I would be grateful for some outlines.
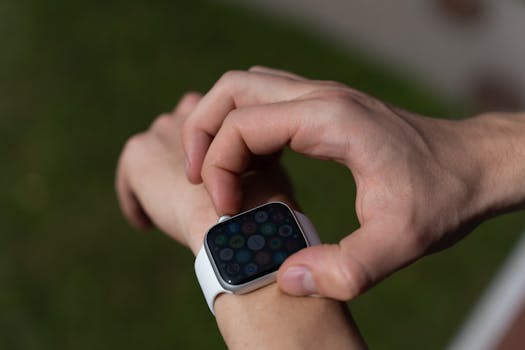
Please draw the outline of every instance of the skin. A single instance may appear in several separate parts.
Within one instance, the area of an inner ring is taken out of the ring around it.
[[[132,225],[140,229],[145,229],[154,225],[196,254],[202,245],[205,232],[218,220],[211,199],[203,185],[193,185],[187,180],[184,170],[184,158],[180,136],[182,123],[202,98],[199,94],[192,93],[185,96],[173,112],[159,116],[147,131],[131,137],[124,148],[119,161],[116,179],[116,186],[119,202],[124,215]],[[361,349],[366,347],[345,305],[339,301],[323,298],[298,298],[282,293],[275,283],[244,295],[221,294],[215,301],[216,321],[229,349]],[[273,200],[283,201],[296,208],[291,187],[286,175],[278,164],[262,162],[242,177],[241,186],[245,195],[241,206],[247,208]],[[204,302],[202,295],[195,296]]]
[[[241,177],[250,167],[255,156],[278,154],[285,147],[309,157],[335,161],[344,164],[351,172],[358,187],[355,206],[360,227],[336,244],[312,247],[301,251],[287,259],[279,271],[278,282],[281,289],[287,293],[301,296],[315,294],[349,301],[392,273],[426,255],[448,247],[462,238],[481,222],[493,216],[523,207],[525,198],[525,114],[490,113],[459,121],[433,119],[396,108],[338,82],[309,80],[291,73],[263,67],[254,67],[248,71],[233,71],[225,73],[197,105],[183,124],[183,144],[188,179],[195,184],[203,182],[219,215],[237,213],[246,194],[241,185]]]

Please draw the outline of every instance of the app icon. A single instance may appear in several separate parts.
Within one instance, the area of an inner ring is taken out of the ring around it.
[[[279,252],[274,253],[273,258],[275,263],[280,264],[284,262],[287,257],[287,256],[286,252],[282,251],[277,251]]]
[[[271,261],[271,256],[269,252],[265,251],[261,251],[255,254],[254,261],[259,265],[266,265],[270,263]]]
[[[258,266],[256,264],[252,263],[248,263],[244,268],[244,273],[247,275],[252,275],[256,273],[258,269]]]
[[[282,246],[282,242],[280,238],[276,237],[273,237],[269,242],[269,244],[270,248],[275,250],[280,248]]]
[[[282,237],[286,237],[290,236],[293,232],[293,230],[291,226],[287,224],[280,226],[278,231],[279,233]]]
[[[264,211],[261,210],[261,211],[256,212],[255,217],[254,217],[256,222],[258,223],[262,223],[266,221],[268,218],[268,214]]]
[[[228,264],[226,268],[226,272],[231,275],[238,273],[240,270],[240,265],[236,263],[231,263],[233,264]]]
[[[261,233],[268,236],[271,235],[275,234],[276,230],[276,226],[272,223],[269,222],[264,224],[261,227]]]
[[[236,233],[239,232],[240,227],[238,223],[236,222],[232,222],[227,225],[228,232],[232,233]]]
[[[248,238],[247,243],[248,248],[252,250],[259,250],[263,248],[265,244],[265,239],[263,236],[259,235],[253,235]]]
[[[221,234],[219,235],[217,235],[214,240],[215,244],[220,245],[222,245],[221,246],[225,244],[227,240],[227,237],[225,235]]]
[[[246,263],[251,260],[252,254],[249,250],[244,249],[240,249],[235,255],[235,257],[236,261],[242,264]]]
[[[241,235],[235,235],[231,237],[229,241],[229,245],[233,248],[237,249],[242,247],[243,246],[245,242],[245,238]]]
[[[234,254],[234,253],[232,249],[228,248],[225,248],[221,250],[219,254],[221,260],[226,261],[231,260]]]
[[[257,228],[257,224],[251,221],[249,221],[242,224],[242,232],[245,234],[249,235],[255,233]]]

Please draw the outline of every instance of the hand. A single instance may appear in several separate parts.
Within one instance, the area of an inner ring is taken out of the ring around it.
[[[336,245],[323,245],[302,250],[288,259],[279,271],[278,281],[283,291],[296,295],[318,294],[342,300],[351,299],[395,271],[425,255],[451,245],[472,229],[484,218],[524,198],[523,191],[513,192],[511,187],[495,192],[495,173],[503,180],[512,178],[500,169],[493,171],[493,162],[502,157],[493,148],[511,134],[512,123],[494,125],[495,121],[484,118],[461,121],[451,121],[432,119],[395,108],[340,83],[308,80],[293,74],[255,66],[249,72],[237,71],[226,73],[199,103],[184,124],[183,137],[188,177],[194,184],[203,181],[211,196],[218,214],[238,212],[243,192],[240,186],[240,177],[250,165],[253,156],[274,154],[286,146],[299,153],[312,157],[340,162],[350,169],[357,185],[356,210],[361,227]],[[486,129],[498,129],[487,137]]]
[[[156,119],[148,130],[130,138],[126,144],[118,162],[116,181],[116,188],[120,206],[124,215],[132,225],[139,229],[146,229],[153,225],[165,232],[182,244],[191,247],[194,252],[199,249],[205,231],[195,234],[187,225],[192,222],[191,218],[209,215],[204,220],[214,223],[215,217],[205,210],[198,214],[199,208],[205,207],[210,204],[208,195],[202,186],[191,186],[187,181],[182,172],[184,159],[180,142],[179,131],[183,121],[201,98],[200,94],[192,93],[186,95],[172,112],[163,114]]]
[[[184,159],[179,135],[182,123],[200,99],[200,95],[193,93],[185,96],[173,112],[158,117],[147,131],[132,137],[125,146],[118,165],[116,184],[120,204],[124,214],[136,228],[147,228],[153,224],[183,244],[189,246],[196,255],[202,244],[204,235],[208,228],[216,222],[217,218],[208,194],[203,185],[191,185],[184,174]],[[262,348],[283,349],[361,349],[366,347],[344,304],[328,299],[291,297],[279,292],[275,283],[244,295],[221,294],[215,301],[216,319],[228,349],[258,349]],[[289,182],[285,174],[277,163],[263,164],[242,179],[242,187],[245,195],[243,205],[248,208],[272,200],[280,200],[294,206]],[[200,300],[205,304],[204,297],[197,295]]]
[[[154,225],[182,244],[190,247],[194,254],[201,248],[205,231],[217,221],[217,216],[210,209],[212,204],[208,194],[203,185],[191,185],[184,174],[184,159],[180,137],[182,124],[201,98],[199,93],[190,93],[184,96],[176,108],[170,113],[166,113],[158,117],[147,131],[131,137],[124,148],[118,164],[116,180],[117,194],[122,211],[131,224],[141,230]],[[261,163],[259,167],[249,175],[242,178],[243,189],[248,194],[242,207],[249,208],[273,200],[286,202],[294,206],[292,188],[287,176],[278,163],[269,164]]]

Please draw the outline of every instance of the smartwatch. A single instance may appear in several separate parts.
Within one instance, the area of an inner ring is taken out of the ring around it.
[[[203,244],[195,260],[195,268],[197,277],[210,310],[214,315],[214,300],[219,294],[224,293],[244,294],[269,284],[275,281],[277,271],[287,257],[304,248],[315,245],[320,244],[320,240],[310,220],[303,214],[293,210],[281,202],[271,202],[231,217],[227,216],[219,218],[219,222],[208,230],[205,236]]]

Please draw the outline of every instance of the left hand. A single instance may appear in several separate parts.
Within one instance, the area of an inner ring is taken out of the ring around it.
[[[153,225],[157,227],[185,246],[189,247],[196,254],[202,245],[204,235],[209,227],[216,222],[217,217],[208,193],[203,185],[193,185],[187,180],[184,169],[184,158],[180,137],[182,123],[200,100],[202,95],[195,93],[190,93],[185,95],[173,111],[157,117],[148,130],[131,137],[126,144],[119,160],[116,178],[116,189],[121,209],[124,215],[133,226],[139,229],[146,229]],[[257,169],[243,179],[243,185],[246,196],[243,204],[243,208],[249,208],[268,201],[277,200],[287,202],[293,206],[291,185],[286,175],[278,163],[273,163]]]

